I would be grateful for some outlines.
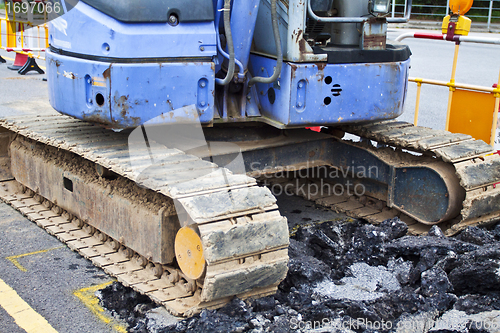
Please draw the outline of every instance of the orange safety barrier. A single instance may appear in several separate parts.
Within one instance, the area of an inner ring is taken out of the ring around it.
[[[445,130],[457,133],[469,134],[476,139],[480,139],[491,145],[495,150],[500,150],[500,134],[498,128],[499,121],[498,116],[500,105],[500,89],[495,83],[492,88],[488,87],[458,83],[455,80],[460,42],[468,42],[500,45],[500,39],[468,36],[470,30],[471,20],[459,13],[452,17],[448,16],[444,19],[441,33],[404,33],[395,40],[400,41],[405,38],[417,38],[450,41],[455,43],[455,50],[450,81],[442,81],[419,78],[409,78],[409,81],[417,83],[417,91],[414,120],[414,124],[417,125],[419,112],[421,87],[425,84],[449,87],[448,103]],[[451,8],[462,8],[456,3],[472,3],[472,0],[457,0],[450,4]]]
[[[453,73],[450,82],[417,78],[409,78],[409,81],[417,83],[417,97],[414,122],[416,126],[418,120],[419,110],[420,92],[422,84],[426,84],[440,86],[446,86],[450,89],[445,129],[452,132],[468,134],[476,139],[480,139],[488,143],[497,150],[500,150],[500,134],[498,128],[498,117],[500,101],[500,90],[495,83],[492,88],[480,86],[457,83],[456,84]],[[453,65],[456,69],[456,60]]]
[[[497,122],[496,133],[494,143],[494,147],[497,151],[498,152],[496,153],[500,155],[500,120],[499,118]],[[498,93],[497,94],[497,100],[496,100],[498,104],[496,104],[498,107],[497,112],[497,116],[499,112],[500,114],[500,92]],[[493,88],[497,89],[500,88],[498,85],[499,84],[495,84],[494,83]],[[500,76],[499,78],[499,83],[500,81]]]

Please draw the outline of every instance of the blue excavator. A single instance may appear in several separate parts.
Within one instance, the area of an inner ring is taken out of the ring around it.
[[[403,108],[410,54],[407,45],[386,43],[388,1],[338,1],[328,0],[296,1],[198,1],[121,1],[111,4],[107,1],[91,0],[79,2],[75,8],[51,23],[49,39],[50,49],[47,53],[51,104],[60,112],[84,120],[101,123],[113,128],[137,127],[157,117],[158,123],[176,123],[176,111],[191,104],[195,107],[202,125],[262,123],[281,129],[345,124],[391,119],[401,115]],[[405,19],[388,19],[401,22]]]
[[[67,221],[39,223],[118,280],[162,304],[173,314],[186,315],[223,305],[233,297],[259,297],[273,293],[287,274],[289,226],[279,211],[274,194],[293,193],[334,210],[375,223],[397,216],[409,224],[411,232],[422,233],[435,223],[450,235],[470,225],[493,223],[500,217],[500,190],[494,186],[500,177],[500,159],[490,155],[492,147],[467,135],[430,129],[395,120],[404,110],[411,53],[408,46],[387,40],[387,24],[408,21],[412,3],[408,0],[404,18],[389,18],[390,0],[61,0],[65,14],[51,21],[46,56],[50,104],[59,112],[0,120],[9,148],[10,173],[24,192]],[[309,127],[321,127],[320,132],[310,131]]]

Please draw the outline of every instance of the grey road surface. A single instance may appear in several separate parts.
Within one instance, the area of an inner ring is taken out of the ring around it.
[[[20,297],[48,322],[57,332],[114,332],[112,325],[108,325],[94,315],[87,305],[74,295],[75,291],[96,285],[100,285],[112,279],[101,270],[94,267],[92,263],[66,247],[54,237],[50,235],[6,204],[0,202],[0,279],[16,291]],[[47,83],[42,80],[46,75],[30,74],[22,76],[6,67],[12,63],[9,59],[7,64],[0,64],[0,114],[3,116],[27,114],[35,114],[43,108],[51,108],[48,102]],[[24,332],[0,305],[0,332]],[[6,258],[44,250],[51,250],[46,252],[21,257],[16,261],[27,270],[22,271]],[[5,58],[12,58],[14,54],[0,51],[0,55]],[[44,61],[37,60],[39,65],[44,66]],[[122,323],[112,322],[117,325]]]
[[[95,285],[100,285],[107,281],[111,280],[103,271],[93,266],[91,262],[61,244],[55,237],[51,236],[35,224],[29,221],[12,208],[2,203],[0,207],[0,279],[10,286],[26,302],[39,314],[46,319],[57,332],[113,332],[113,328],[97,318],[92,313],[81,300],[74,295],[75,291]],[[0,332],[24,332],[8,314],[0,306]],[[6,258],[22,254],[35,252],[49,250],[49,251],[22,257],[16,260],[27,271],[22,271]]]

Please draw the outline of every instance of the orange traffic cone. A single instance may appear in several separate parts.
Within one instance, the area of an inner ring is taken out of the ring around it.
[[[15,60],[13,65],[6,67],[9,69],[13,70],[17,70],[17,71],[23,67],[28,60],[28,55],[19,53],[16,52],[16,55]]]

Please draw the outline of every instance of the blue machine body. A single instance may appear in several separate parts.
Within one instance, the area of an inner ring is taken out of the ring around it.
[[[175,123],[183,120],[183,115],[176,111],[184,106],[196,105],[201,123],[205,125],[228,122],[239,123],[261,121],[280,128],[293,128],[320,125],[330,125],[392,119],[403,112],[409,65],[409,59],[386,62],[359,63],[297,62],[285,58],[279,79],[271,84],[258,83],[247,90],[246,84],[251,76],[271,76],[276,65],[276,58],[266,54],[249,52],[259,3],[267,0],[250,0],[254,7],[245,1],[233,8],[234,36],[237,57],[244,68],[235,68],[244,88],[238,103],[241,111],[237,115],[227,111],[227,89],[216,88],[215,76],[224,65],[224,58],[217,49],[218,30],[216,26],[218,10],[222,1],[213,0],[214,21],[186,22],[181,21],[174,25],[168,22],[138,23],[122,22],[81,1],[73,9],[57,19],[50,22],[49,33],[50,48],[46,54],[50,101],[53,107],[60,112],[77,118],[100,123],[116,129],[135,127],[152,120],[161,123]]]
[[[189,23],[179,24],[174,31],[166,23],[139,23],[129,24],[118,21],[102,13],[83,2],[79,2],[77,6],[63,16],[51,22],[49,41],[52,49],[47,50],[47,66],[50,102],[55,109],[62,113],[81,119],[105,124],[115,128],[135,127],[147,121],[162,115],[165,122],[177,122],[181,116],[172,111],[196,103],[202,123],[211,122],[213,118],[215,65],[212,60],[216,53],[216,36],[213,22]]]
[[[311,64],[291,63],[286,63],[283,67],[279,84],[258,84],[257,87],[262,116],[288,126],[298,127],[308,125],[329,125],[381,120],[395,118],[402,114],[407,84],[407,72],[409,65],[409,59],[403,62],[366,64],[327,64],[315,63]],[[253,55],[250,60],[251,68],[263,70],[267,73],[271,72],[275,64],[274,60],[261,56]]]

